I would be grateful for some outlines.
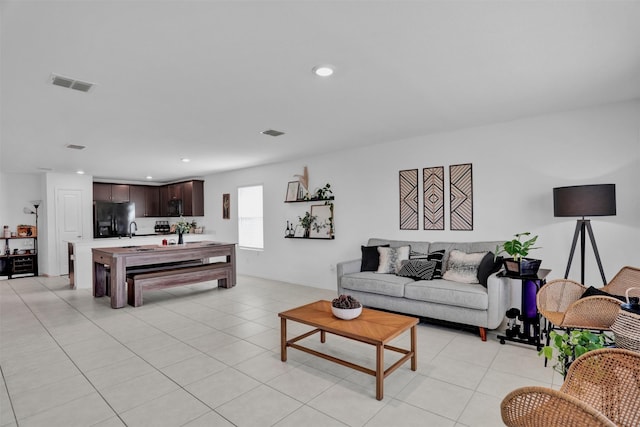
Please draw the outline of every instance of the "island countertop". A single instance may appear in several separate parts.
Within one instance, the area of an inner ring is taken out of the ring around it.
[[[135,236],[132,238],[103,238],[69,241],[70,251],[73,266],[70,265],[70,283],[72,288],[79,289],[92,289],[92,274],[93,270],[92,255],[92,250],[98,248],[103,248],[133,246],[161,246],[162,240],[166,238],[168,240],[177,240],[178,236],[174,234],[168,235],[144,236]],[[183,235],[184,239],[188,244],[198,241],[215,241],[216,236],[211,234],[195,234],[189,233]]]

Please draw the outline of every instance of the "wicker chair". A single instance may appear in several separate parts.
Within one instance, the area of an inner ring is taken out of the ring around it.
[[[573,362],[563,384],[559,390],[542,387],[524,387],[514,390],[505,397],[501,404],[501,413],[504,423],[510,427],[574,427],[607,426],[640,427],[640,354],[624,349],[605,348],[585,353]]]
[[[604,296],[592,296],[580,299],[587,288],[580,283],[567,279],[557,279],[549,282],[540,289],[537,295],[537,305],[539,313],[550,322],[551,326],[546,332],[550,329],[572,329],[609,330],[617,316],[621,301],[615,298]],[[622,268],[610,282],[600,290],[615,295],[624,295],[627,288],[640,286],[640,268],[626,266]],[[550,340],[547,332],[547,346]]]

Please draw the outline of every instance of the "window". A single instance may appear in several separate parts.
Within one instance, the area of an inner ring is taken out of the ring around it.
[[[263,249],[263,185],[243,187],[238,188],[238,243],[240,247],[260,249]]]

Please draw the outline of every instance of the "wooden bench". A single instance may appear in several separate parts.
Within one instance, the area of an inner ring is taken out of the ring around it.
[[[232,280],[233,268],[231,264],[223,262],[213,263],[159,270],[148,272],[134,272],[127,275],[128,304],[136,307],[141,306],[143,302],[142,293],[143,288],[148,289],[160,289],[197,283],[214,280],[218,280],[218,286],[228,288],[232,287]]]

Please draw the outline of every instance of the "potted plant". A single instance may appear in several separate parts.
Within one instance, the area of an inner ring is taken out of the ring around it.
[[[516,274],[520,276],[536,275],[542,260],[526,258],[530,250],[540,248],[533,246],[537,240],[538,236],[534,236],[524,241],[520,240],[524,237],[531,236],[530,232],[514,234],[515,238],[496,247],[496,256],[504,252],[511,256],[511,258],[505,258],[503,262],[507,273]]]
[[[298,217],[299,221],[299,224],[303,227],[304,231],[304,237],[309,237],[309,234],[311,227],[315,221],[317,217],[310,214],[310,212],[306,212],[304,216],[305,217]]]
[[[553,367],[556,371],[560,373],[565,377],[571,364],[576,358],[589,351],[611,346],[614,343],[611,337],[602,332],[597,333],[587,330],[575,329],[564,334],[560,334],[555,331],[550,331],[550,337],[552,345],[543,347],[538,354],[543,355],[547,360],[552,360],[555,349],[557,363]]]
[[[185,218],[181,217],[180,216],[180,220],[176,223],[175,228],[175,229],[178,234],[178,244],[183,244],[183,234],[185,233],[189,233],[191,229],[192,225],[192,224],[188,222]]]
[[[305,194],[303,200],[309,201],[328,200],[333,200],[332,192],[330,183],[327,183],[324,187],[316,189],[312,196],[309,193]]]

